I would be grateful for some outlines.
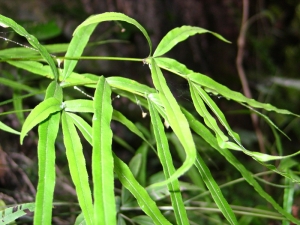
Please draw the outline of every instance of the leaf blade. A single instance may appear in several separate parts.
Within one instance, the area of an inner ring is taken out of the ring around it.
[[[94,220],[95,224],[116,224],[116,210],[114,192],[113,157],[112,154],[112,131],[110,127],[110,123],[112,118],[112,113],[113,111],[111,101],[111,90],[109,85],[103,76],[99,78],[99,80],[96,89],[93,104],[94,102],[94,112],[92,128],[93,139],[92,168],[94,188]]]

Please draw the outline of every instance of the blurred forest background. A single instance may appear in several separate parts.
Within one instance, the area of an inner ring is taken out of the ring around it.
[[[209,76],[233,90],[243,92],[241,82],[236,67],[236,59],[238,50],[237,41],[240,31],[243,13],[243,0],[172,0],[137,0],[53,0],[49,1],[25,0],[4,1],[0,0],[0,14],[11,18],[25,27],[28,32],[36,36],[43,44],[66,43],[70,41],[74,29],[90,15],[111,11],[123,13],[135,19],[147,29],[155,48],[163,36],[171,29],[184,25],[198,26],[220,34],[232,43],[230,44],[223,42],[209,34],[197,35],[176,46],[169,55],[193,70]],[[250,0],[249,5],[248,29],[246,30],[245,49],[243,56],[245,72],[253,98],[263,102],[268,102],[279,108],[287,109],[300,115],[299,93],[300,89],[300,2],[296,0]],[[37,180],[36,153],[35,139],[25,138],[25,145],[19,146],[19,137],[0,131],[0,162],[3,166],[0,170],[0,198],[11,204],[34,200],[35,188]],[[128,24],[122,24],[127,31],[122,32],[118,23],[101,23],[92,38],[93,41],[116,39],[123,40],[119,43],[113,43],[91,47],[86,50],[84,55],[107,56],[117,56],[141,58],[148,56],[149,51],[146,41],[140,32]],[[131,62],[99,61],[81,61],[75,71],[80,72],[88,72],[106,76],[125,76],[151,86],[149,69],[142,64]],[[240,134],[243,142],[249,149],[259,151],[257,140],[249,114],[240,106],[217,96],[216,101],[225,114],[231,127]],[[291,141],[282,136],[281,140],[285,156],[300,149],[300,133],[299,118],[268,113],[267,115],[290,137]],[[166,73],[167,79],[175,95],[185,107],[192,110],[187,83],[181,79]],[[125,115],[133,121],[143,123],[139,106],[124,99],[115,99],[114,103],[116,108],[121,108]],[[68,195],[62,196],[60,200],[67,200],[69,195],[76,196],[72,184],[63,176],[68,167],[61,162],[58,154],[58,166],[57,171],[62,181],[57,183],[60,192],[65,191]],[[230,176],[230,181],[236,175],[227,171],[223,161],[218,161],[212,153],[208,158],[221,182]],[[260,128],[264,136],[264,144],[267,152],[272,154],[275,140],[270,129],[266,123],[260,122]],[[118,136],[127,141],[134,149],[141,144],[140,140],[116,124],[114,128]],[[30,80],[30,75],[23,77],[14,69],[10,68],[12,77],[28,84],[40,86],[45,86],[37,80]],[[13,113],[0,117],[1,120],[19,131],[20,125]],[[28,45],[25,41],[13,33],[1,28],[0,36]],[[12,97],[12,91],[0,84],[0,103]],[[0,48],[19,47],[15,44],[0,39]],[[24,101],[26,108],[31,108],[32,102],[40,99],[29,99]],[[9,105],[0,106],[0,112],[10,111]],[[9,66],[1,63],[0,70],[9,70]],[[36,137],[34,132],[29,136]],[[121,147],[116,143],[116,149]],[[73,94],[82,95],[78,92]]]

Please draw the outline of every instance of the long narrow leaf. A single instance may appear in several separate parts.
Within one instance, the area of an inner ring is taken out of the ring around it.
[[[199,27],[187,26],[181,26],[183,27],[175,28],[167,33],[160,42],[155,51],[153,55],[153,57],[157,57],[162,55],[166,53],[170,50],[176,45],[180,42],[184,41],[185,40],[190,36],[192,36],[196,34],[209,33],[226,42],[230,42],[224,38],[220,35],[216,33],[210,31]]]
[[[39,135],[38,148],[38,171],[39,179],[37,189],[34,220],[34,224],[52,224],[53,192],[54,194],[55,180],[55,141],[58,133],[60,118],[60,112],[56,112],[48,117],[48,118],[39,125],[38,131]],[[51,82],[46,92],[45,100],[51,97],[59,98],[57,99],[62,101],[62,91],[55,81]]]
[[[113,168],[114,166],[112,152],[112,131],[110,126],[113,110],[111,100],[111,90],[109,85],[103,76],[101,76],[97,85],[94,98],[94,112],[92,128],[93,140],[92,165],[92,169],[94,188],[94,224],[116,224],[116,208],[114,194],[114,179]]]
[[[92,16],[87,19],[81,24],[77,27],[73,34],[74,35],[82,29],[82,28],[91,24],[96,24],[100,23],[104,21],[124,21],[126,22],[134,25],[142,32],[146,39],[148,43],[150,50],[149,56],[151,55],[152,51],[152,44],[149,36],[145,29],[135,20],[121,13],[111,12],[108,12],[104,13]]]
[[[55,79],[58,79],[59,75],[57,68],[53,59],[48,52],[44,46],[42,46],[34,36],[29,34],[25,29],[14,21],[2,15],[0,15],[0,26],[5,27],[3,28],[11,27],[14,31],[20,35],[25,37],[32,46],[37,49],[50,66]]]
[[[218,207],[221,211],[224,216],[230,224],[238,224],[238,223],[232,209],[224,197],[218,185],[212,176],[209,169],[201,157],[200,154],[197,154],[197,158],[195,164],[202,178],[210,192],[214,200]]]
[[[151,117],[151,121],[156,141],[157,151],[160,161],[163,167],[163,169],[166,179],[169,179],[175,171],[175,168],[173,164],[172,158],[169,147],[168,142],[161,119],[152,102],[148,99],[149,108]],[[175,178],[175,180],[169,183],[168,187],[170,194],[171,200],[177,223],[178,224],[189,224],[184,204],[182,199],[179,182]]]
[[[49,117],[50,114],[57,112],[62,110],[61,104],[62,102],[53,97],[50,97],[42,102],[33,109],[26,119],[24,123],[21,132],[20,139],[21,145],[22,143],[24,138],[28,131],[29,131],[35,126],[44,120]]]
[[[78,198],[79,204],[82,210],[87,225],[91,225],[95,224],[94,221],[94,212],[92,200],[91,191],[89,185],[88,173],[87,173],[85,160],[84,155],[82,149],[82,145],[78,134],[71,118],[64,112],[62,114],[62,126],[64,138],[64,144],[66,148],[66,153],[70,170],[71,177],[75,185],[76,191]]]
[[[39,125],[38,134],[39,132],[38,153],[38,166],[39,180],[37,188],[35,211],[34,220],[34,224],[38,225],[41,224],[52,224],[52,219],[53,197],[55,182],[55,142],[58,131],[60,118],[60,111],[52,115]]]
[[[172,176],[167,180],[156,185],[165,185],[170,182],[176,179],[187,171],[194,164],[196,157],[196,150],[190,129],[187,121],[185,117],[181,111],[179,106],[176,100],[172,94],[166,83],[166,81],[160,69],[157,65],[154,59],[152,58],[150,68],[151,66],[151,73],[154,85],[159,92],[160,99],[165,109],[169,125],[170,125],[175,133],[182,144],[186,153],[186,158],[182,166],[178,168],[176,172],[172,174]]]
[[[4,131],[19,135],[21,134],[21,133],[13,129],[2,122],[0,120],[0,130],[4,130]]]
[[[142,210],[152,219],[155,224],[160,225],[171,225],[171,224],[162,214],[158,208],[156,204],[150,197],[147,191],[137,182],[132,173],[127,165],[114,154],[113,153],[114,159],[114,165],[115,165],[114,169],[116,174],[117,174],[118,178],[122,184],[126,188],[133,194]]]
[[[70,43],[66,54],[65,57],[80,57],[82,54],[84,49],[87,44],[89,39],[97,24],[92,24],[87,26],[86,26],[74,33],[73,37]],[[72,60],[66,59],[64,63],[63,77],[63,81],[64,80],[70,76],[77,63],[77,60]]]
[[[240,163],[228,149],[221,149],[217,143],[216,139],[215,138],[207,128],[193,117],[190,113],[185,110],[183,110],[183,111],[187,118],[192,129],[215,149],[231,164],[237,169],[248,183],[255,189],[257,193],[267,201],[282,215],[287,219],[296,224],[300,224],[300,221],[295,218],[290,214],[283,209],[270,195],[266,193],[256,180],[254,179],[252,174],[245,168],[243,164]]]

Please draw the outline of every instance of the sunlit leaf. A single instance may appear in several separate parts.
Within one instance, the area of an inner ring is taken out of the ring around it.
[[[97,85],[94,98],[94,111],[92,129],[93,138],[92,167],[94,190],[94,220],[95,224],[116,224],[116,210],[114,192],[114,175],[113,170],[114,166],[112,152],[112,131],[110,126],[113,110],[111,100],[111,90],[109,85],[103,76],[101,76]]]
[[[76,28],[73,34],[74,35],[76,35],[83,27],[88,26],[92,24],[98,24],[105,21],[124,21],[126,22],[134,25],[142,32],[146,39],[148,43],[150,50],[149,56],[152,52],[152,44],[149,36],[145,29],[135,20],[121,13],[113,12],[107,12],[100,14],[91,16],[88,18],[81,24]]]
[[[66,148],[66,153],[68,161],[71,176],[73,181],[75,185],[76,191],[78,198],[79,204],[84,215],[85,220],[87,225],[94,225],[94,211],[93,207],[91,191],[89,185],[88,173],[87,173],[85,160],[82,147],[79,136],[74,125],[72,120],[67,113],[63,112],[62,115],[62,125],[64,141],[64,144]]]
[[[156,141],[157,151],[160,161],[163,167],[164,174],[166,179],[168,179],[176,172],[173,162],[169,147],[168,142],[161,119],[152,102],[148,98],[148,103],[151,117],[151,121]],[[175,179],[167,185],[169,190],[173,208],[177,223],[178,224],[189,224],[186,211],[184,206],[180,189],[179,181]]]
[[[165,109],[169,125],[170,125],[175,133],[182,144],[186,153],[186,158],[182,166],[175,171],[169,179],[156,185],[165,185],[173,180],[177,179],[177,178],[185,173],[194,163],[196,156],[196,150],[191,133],[188,123],[185,117],[181,111],[179,106],[176,100],[172,94],[166,83],[166,81],[160,69],[157,65],[154,58],[151,61],[151,73],[154,85],[159,92],[160,99]]]
[[[160,42],[157,47],[153,55],[153,57],[157,57],[162,55],[166,53],[170,50],[176,45],[180,42],[184,41],[185,40],[190,36],[192,36],[196,34],[209,33],[226,42],[230,42],[224,38],[220,35],[216,33],[210,31],[199,27],[187,26],[183,26],[181,27],[175,28],[167,33]]]

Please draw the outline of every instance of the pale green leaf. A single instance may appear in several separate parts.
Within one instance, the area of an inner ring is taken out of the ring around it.
[[[210,31],[199,27],[187,26],[183,26],[181,27],[175,28],[168,32],[163,38],[158,45],[153,55],[153,57],[157,57],[162,55],[166,53],[171,50],[174,46],[181,42],[185,40],[190,36],[192,36],[196,34],[209,33],[226,42],[230,42],[224,38],[220,35],[216,33]]]
[[[72,100],[68,100],[64,102],[63,101],[64,109],[64,110],[68,112],[76,112],[89,113],[93,113],[94,111],[93,106],[93,102],[92,100],[80,99],[74,99]]]
[[[96,89],[93,104],[94,102],[94,113],[92,121],[93,146],[92,159],[92,169],[94,188],[94,224],[116,224],[116,209],[114,193],[114,175],[113,170],[114,166],[112,152],[112,131],[110,126],[113,110],[111,100],[111,90],[109,85],[102,75],[99,79]]]
[[[35,204],[33,203],[24,203],[26,204],[22,204],[14,206],[7,208],[4,210],[0,211],[1,215],[0,213],[1,220],[0,218],[0,224],[7,225],[5,224],[9,224],[13,222],[17,219],[27,214],[27,211],[32,212],[34,212],[35,206]]]
[[[152,44],[149,36],[145,29],[135,20],[121,13],[113,12],[108,12],[100,14],[91,16],[88,18],[81,24],[76,28],[73,34],[74,36],[78,32],[84,27],[93,24],[97,24],[106,21],[124,21],[126,22],[134,25],[142,32],[146,39],[148,43],[150,50],[149,56],[151,55],[152,51]]]
[[[4,130],[4,131],[19,135],[21,134],[21,133],[13,129],[2,122],[0,120],[0,130]]]
[[[80,143],[80,138],[77,132],[72,120],[67,113],[63,111],[62,116],[62,127],[65,147],[71,176],[76,189],[76,191],[78,198],[79,204],[84,215],[85,220],[87,225],[91,225],[95,224],[94,221],[94,212],[91,192],[89,184],[88,174],[86,169],[86,165],[84,156],[81,141]]]

